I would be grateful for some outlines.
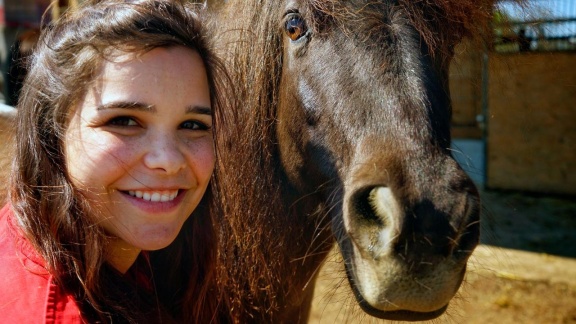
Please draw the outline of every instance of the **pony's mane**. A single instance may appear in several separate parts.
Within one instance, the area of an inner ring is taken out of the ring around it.
[[[464,38],[469,38],[476,41],[485,42],[491,35],[490,24],[496,0],[398,0],[396,5],[391,7],[386,1],[366,1],[360,9],[354,8],[349,4],[359,2],[357,1],[320,0],[309,0],[310,6],[315,14],[313,24],[317,30],[326,25],[329,20],[347,28],[344,24],[338,22],[352,21],[372,16],[381,26],[373,26],[373,30],[381,30],[387,27],[388,21],[382,17],[381,9],[387,6],[389,10],[400,12],[408,19],[434,54],[442,55],[446,54],[450,55],[453,46]],[[521,3],[524,0],[513,0]]]
[[[280,195],[281,181],[275,171],[279,169],[275,156],[275,117],[279,79],[281,72],[280,55],[280,39],[277,33],[278,27],[274,18],[279,9],[280,1],[257,1],[232,1],[235,7],[225,9],[231,15],[218,18],[216,30],[224,31],[218,40],[223,57],[227,58],[227,67],[235,83],[239,85],[236,95],[238,109],[236,123],[216,132],[219,139],[218,162],[215,172],[219,186],[217,199],[222,202],[224,219],[219,221],[223,225],[219,234],[222,242],[219,258],[219,284],[225,288],[225,302],[234,321],[265,321],[264,314],[276,310],[278,306],[276,292],[283,292],[275,272],[282,267],[282,253],[286,248],[276,246],[277,242],[286,242],[287,231],[277,229],[289,226],[289,217]]]
[[[495,0],[422,0],[418,1],[410,0],[400,0],[399,5],[405,9],[411,21],[430,48],[435,48],[439,49],[440,53],[444,53],[461,40],[466,37],[476,39],[486,40],[491,33],[491,26],[490,22],[492,17]]]
[[[285,293],[290,289],[291,284],[286,282],[298,266],[286,260],[287,253],[306,253],[308,242],[301,242],[301,246],[280,246],[289,242],[298,243],[303,232],[316,230],[307,215],[294,214],[281,195],[286,192],[287,184],[281,170],[276,144],[276,114],[279,97],[279,88],[282,69],[282,41],[279,23],[283,9],[283,1],[271,0],[237,0],[231,2],[220,12],[215,29],[222,31],[217,42],[233,79],[238,86],[236,100],[238,122],[218,131],[218,164],[215,171],[219,186],[216,194],[222,203],[222,213],[225,218],[218,221],[223,225],[219,234],[222,241],[219,259],[220,285],[225,286],[225,301],[232,317],[239,321],[266,321],[265,313],[277,310]],[[494,0],[398,0],[397,4],[430,48],[438,48],[440,52],[451,51],[451,46],[463,37],[481,35],[488,25]],[[310,0],[309,5],[315,13],[315,24],[323,24],[325,20],[344,21],[352,15],[358,16],[359,12],[352,12],[337,0]],[[306,229],[301,224],[308,224]]]

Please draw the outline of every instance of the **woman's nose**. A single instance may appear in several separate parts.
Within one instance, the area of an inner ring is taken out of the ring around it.
[[[157,135],[150,139],[146,153],[144,157],[144,163],[149,169],[160,170],[168,174],[175,174],[185,167],[186,161],[184,153],[175,136],[163,134],[161,135]]]

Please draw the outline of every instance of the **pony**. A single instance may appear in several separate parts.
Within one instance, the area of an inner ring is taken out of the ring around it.
[[[217,131],[217,197],[220,203],[218,261],[218,285],[223,297],[223,318],[228,322],[304,322],[308,319],[317,272],[334,242],[338,244],[350,285],[360,307],[370,316],[394,320],[426,320],[441,316],[459,288],[465,274],[467,261],[479,241],[480,198],[476,186],[450,155],[451,102],[448,86],[448,69],[455,45],[466,37],[487,35],[493,4],[491,0],[230,0],[213,6],[217,46],[236,85],[235,110],[227,116],[228,126]]]

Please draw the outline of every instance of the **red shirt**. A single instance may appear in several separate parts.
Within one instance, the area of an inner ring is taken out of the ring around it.
[[[0,210],[0,322],[5,323],[84,323],[75,300],[64,292],[55,284],[53,276],[46,270],[43,258],[38,254],[30,243],[22,234],[17,225],[12,211],[8,205]]]

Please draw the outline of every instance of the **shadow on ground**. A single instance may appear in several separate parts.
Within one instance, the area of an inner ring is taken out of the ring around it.
[[[511,249],[550,254],[565,257],[576,258],[576,199],[532,195],[512,192],[484,191],[482,195],[483,203],[481,243],[488,245]]]

